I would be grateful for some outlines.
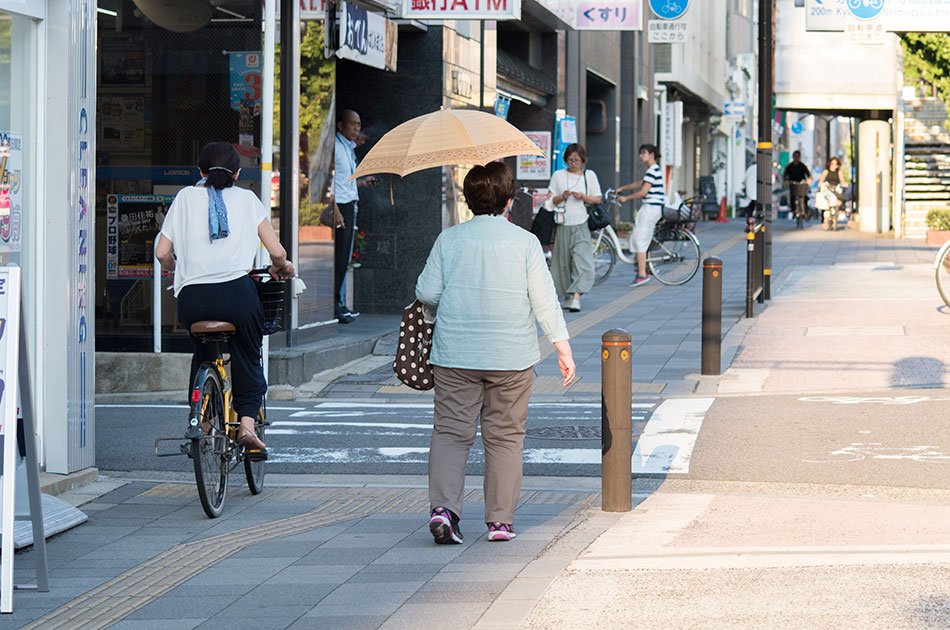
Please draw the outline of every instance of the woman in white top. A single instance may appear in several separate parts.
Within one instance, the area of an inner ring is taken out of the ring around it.
[[[585,204],[596,204],[601,202],[601,190],[597,176],[593,171],[585,170],[586,152],[582,145],[575,143],[566,147],[563,157],[569,168],[556,171],[551,178],[549,186],[552,202],[563,221],[558,220],[552,254],[551,271],[555,287],[559,295],[564,295],[564,308],[573,312],[580,312],[580,295],[589,292],[593,285],[594,277],[594,265],[590,231],[587,226],[588,215]]]
[[[178,302],[178,317],[186,327],[200,320],[218,320],[233,323],[236,330],[229,342],[235,408],[242,422],[237,442],[256,451],[255,459],[266,459],[265,445],[257,436],[253,425],[267,388],[261,361],[261,345],[263,333],[263,312],[254,281],[246,274],[251,270],[260,241],[264,244],[272,260],[271,275],[293,275],[294,269],[269,222],[269,212],[251,191],[233,186],[240,173],[239,156],[231,143],[218,142],[206,145],[201,152],[198,164],[202,179],[195,185],[183,189],[178,193],[165,218],[155,253],[163,268],[174,272],[174,292]],[[189,383],[190,387],[201,361],[202,345],[196,343]]]
[[[622,202],[632,199],[645,199],[636,215],[632,239],[637,258],[638,276],[630,285],[637,286],[647,283],[650,279],[646,272],[646,253],[652,240],[654,229],[662,214],[662,209],[665,203],[665,192],[663,176],[658,161],[660,155],[655,145],[645,144],[638,149],[641,161],[647,168],[643,180],[618,187],[617,193],[627,190],[638,189],[635,193],[625,196],[621,195],[617,198]]]

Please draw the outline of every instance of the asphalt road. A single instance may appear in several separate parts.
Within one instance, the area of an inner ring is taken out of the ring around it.
[[[769,395],[635,402],[632,410],[634,439],[634,474],[698,480],[804,484],[828,484],[930,488],[950,488],[950,395],[938,388],[811,396],[803,395]],[[406,475],[425,474],[432,413],[431,403],[372,403],[322,399],[311,403],[286,403],[270,405],[267,441],[271,455],[266,470],[277,473]],[[525,447],[525,475],[596,477],[600,474],[600,405],[595,403],[535,403],[530,406]],[[154,451],[154,438],[182,436],[188,412],[183,405],[97,405],[97,464],[102,471],[191,471],[190,462],[183,456],[157,458]],[[470,455],[468,473],[482,474],[484,457],[479,436]],[[177,442],[164,445],[164,452],[175,452]]]
[[[269,405],[266,441],[271,457],[266,466],[267,472],[321,474],[426,474],[428,445],[432,421],[432,404],[360,403],[338,400],[305,404],[289,403]],[[183,436],[187,421],[187,406],[170,404],[96,405],[97,465],[103,471],[155,470],[162,471],[190,471],[190,462],[183,456],[157,458],[154,448],[155,438]],[[601,408],[598,403],[531,404],[527,426],[525,475],[599,476]],[[635,432],[643,431],[655,403],[637,402],[632,410]],[[484,457],[479,436],[471,450],[468,472],[475,475],[483,472]],[[177,452],[177,442],[166,442],[161,446],[162,452]]]

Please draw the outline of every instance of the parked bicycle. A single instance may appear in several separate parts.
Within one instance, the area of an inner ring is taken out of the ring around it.
[[[676,207],[664,206],[662,218],[655,227],[653,237],[646,256],[647,269],[662,284],[673,286],[687,283],[696,273],[700,264],[700,243],[692,231],[699,218],[702,198],[695,197],[683,201]],[[636,256],[633,250],[633,236],[621,241],[612,226],[608,226],[592,233],[595,268],[595,285],[602,283],[609,275],[617,261],[632,265],[636,265]],[[614,190],[608,189],[603,196],[611,215],[615,215],[621,204]]]
[[[156,455],[162,457],[186,454],[193,462],[199,499],[206,514],[212,519],[221,514],[227,492],[230,471],[242,464],[250,492],[258,495],[264,488],[264,464],[259,452],[237,443],[241,420],[233,406],[230,377],[226,368],[231,358],[225,359],[223,349],[236,328],[230,322],[206,320],[194,323],[189,329],[194,337],[209,348],[212,359],[204,362],[199,366],[191,390],[188,427],[183,438],[158,438],[155,442]],[[267,268],[252,270],[249,274],[258,284],[258,291],[264,310],[264,334],[271,334],[281,329],[283,302],[287,280],[271,280]],[[266,425],[266,403],[262,398],[255,424],[256,435],[263,442]],[[159,444],[165,441],[180,441],[178,452],[159,453]]]

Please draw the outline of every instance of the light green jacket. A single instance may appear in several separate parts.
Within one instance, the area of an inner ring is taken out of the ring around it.
[[[435,242],[416,286],[416,296],[421,302],[438,307],[430,360],[433,365],[456,368],[488,370],[525,370],[540,361],[535,320],[551,342],[566,340],[569,336],[554,286],[539,242],[535,235],[511,223],[504,216],[478,215],[471,220],[443,231]]]

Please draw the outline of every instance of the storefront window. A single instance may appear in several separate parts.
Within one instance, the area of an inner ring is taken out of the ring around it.
[[[334,155],[335,119],[334,97],[336,59],[324,57],[323,21],[307,21],[301,40],[300,65],[300,162],[301,181],[299,205],[299,225],[297,270],[308,286],[308,290],[302,294],[298,306],[298,320],[300,327],[332,320],[334,315],[333,302],[333,229],[319,224],[319,217],[331,198],[330,189]],[[354,253],[353,264],[358,266],[360,253],[357,249]]]
[[[152,244],[175,193],[198,180],[197,160],[202,146],[211,141],[232,142],[241,156],[242,170],[238,184],[260,194],[260,159],[262,4],[259,0],[219,0],[213,3],[197,3],[189,10],[169,10],[162,1],[99,0],[96,169],[97,185],[96,226],[97,350],[146,351],[152,348]],[[173,351],[190,350],[190,340],[177,319],[176,304],[171,292],[162,290],[163,349]],[[170,287],[170,278],[162,279],[163,289]]]
[[[27,262],[23,260],[24,231],[32,216],[35,175],[33,171],[35,136],[35,89],[35,49],[36,25],[33,19],[0,11],[0,266],[13,262],[23,266]]]

